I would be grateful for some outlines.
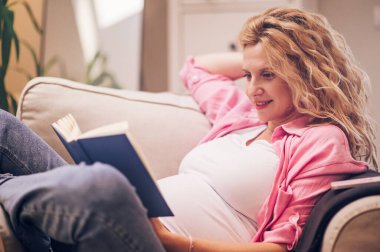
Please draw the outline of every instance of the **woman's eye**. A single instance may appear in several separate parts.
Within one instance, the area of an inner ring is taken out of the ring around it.
[[[275,74],[271,72],[265,72],[261,75],[266,79],[273,79],[275,76]]]
[[[245,78],[248,80],[252,79],[251,78],[251,74],[249,73],[245,73],[244,75],[244,79]]]

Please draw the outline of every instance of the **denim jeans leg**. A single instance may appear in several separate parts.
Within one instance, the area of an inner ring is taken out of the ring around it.
[[[40,138],[24,124],[19,120],[9,113],[2,110],[0,110],[0,174],[8,173],[16,176],[46,171],[66,164],[66,163],[55,151]]]
[[[57,241],[69,244],[74,244],[78,252],[89,251],[93,252],[102,251],[165,251],[154,232],[146,215],[146,211],[137,196],[134,189],[123,175],[115,169],[103,164],[98,163],[92,166],[65,166],[42,173],[16,177],[5,182],[0,188],[0,200],[10,215],[11,221],[15,231],[19,236],[24,244],[32,251],[45,251],[46,247],[41,237],[41,230],[49,236]],[[36,238],[41,240],[36,243]]]
[[[11,114],[0,109],[0,192],[4,189],[1,186],[3,183],[15,176],[37,173],[52,169],[67,164],[56,152],[23,123]],[[50,238],[41,232],[40,236],[36,239],[39,243],[43,243],[45,247],[50,247]],[[9,215],[13,214],[6,209]],[[15,190],[19,189],[16,185]],[[3,204],[2,200],[0,204]]]

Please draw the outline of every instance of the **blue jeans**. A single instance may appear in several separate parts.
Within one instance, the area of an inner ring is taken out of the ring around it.
[[[51,238],[54,242],[52,247],[68,246],[74,251],[164,251],[147,218],[145,209],[136,195],[135,191],[126,178],[117,170],[107,165],[99,163],[89,166],[82,164],[77,166],[67,165],[61,157],[27,127],[9,113],[0,110],[0,174],[0,202],[9,215],[14,232],[28,250],[42,252],[50,250]]]

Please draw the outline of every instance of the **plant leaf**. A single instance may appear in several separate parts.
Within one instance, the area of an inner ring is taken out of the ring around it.
[[[4,16],[4,14],[3,14],[6,7],[2,4],[0,4],[0,39],[1,39],[3,35],[2,36],[3,32]],[[2,0],[0,0],[0,1],[4,1]]]
[[[16,56],[17,62],[19,59],[19,42],[18,37],[15,31],[13,25],[14,27],[14,13],[12,19],[13,20],[9,20],[6,22],[10,22],[11,26],[11,40],[13,40],[16,51]],[[9,10],[10,11],[13,13],[12,9],[11,11],[10,8],[11,6],[16,4],[20,1],[15,1],[7,5],[2,6],[2,12],[5,11]],[[7,2],[6,0],[5,2]],[[5,14],[4,15],[5,17]]]
[[[102,72],[101,74],[94,79],[92,83],[88,83],[97,86],[103,86],[110,87],[118,89],[120,89],[120,87],[116,82],[114,78],[110,73],[106,72]],[[108,82],[105,81],[108,80]]]
[[[86,69],[86,81],[87,83],[92,82],[89,80],[93,79],[91,77],[91,73],[93,69],[93,68],[101,54],[100,51],[97,51],[94,56],[90,62],[88,62]]]
[[[0,70],[0,78],[5,78],[6,71],[8,67],[11,49],[12,36],[13,26],[14,15],[13,12],[7,9],[4,9],[3,12],[4,23],[3,24],[2,37],[1,46],[2,52],[2,64]]]
[[[12,94],[9,93],[8,95],[10,102],[10,108],[9,108],[11,113],[15,115],[17,111],[18,103],[17,101]]]
[[[19,60],[20,51],[19,44],[19,40],[17,35],[15,31],[14,30],[13,28],[12,30],[12,39],[14,43],[16,51],[16,58],[18,62]]]
[[[28,80],[34,79],[33,78],[33,77],[26,69],[19,67],[11,67],[11,71],[12,70],[21,74],[25,76],[24,77]]]
[[[100,75],[95,78],[91,84],[96,86],[100,86],[106,82],[104,81],[108,78],[109,78],[108,74],[104,73],[101,73]]]
[[[40,25],[39,25],[37,20],[31,8],[30,4],[26,1],[22,1],[22,4],[25,8],[31,20],[33,25],[37,32],[41,35],[43,34],[43,31]]]
[[[7,7],[9,8],[17,4],[22,4],[27,12],[28,16],[29,16],[36,31],[41,35],[43,34],[43,30],[41,26],[39,24],[36,17],[35,16],[32,9],[30,5],[27,1],[21,1],[17,0],[8,4]]]
[[[35,70],[36,76],[41,76],[42,74],[42,68],[41,64],[39,60],[36,52],[30,43],[24,40],[20,40],[20,41],[28,50],[31,54],[34,62],[35,64]]]
[[[54,66],[55,65],[60,63],[60,58],[56,55],[55,55],[47,61],[43,68],[43,75],[47,74],[49,72],[50,68]]]
[[[20,1],[14,1],[12,2],[7,5],[8,7],[9,8],[14,5],[18,4]],[[9,0],[5,0],[7,1]]]
[[[5,87],[4,79],[0,79],[0,108],[6,111],[9,111],[9,107],[7,97],[7,93]]]

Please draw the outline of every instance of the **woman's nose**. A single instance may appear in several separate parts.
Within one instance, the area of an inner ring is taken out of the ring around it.
[[[262,88],[257,85],[252,79],[247,85],[246,92],[248,96],[253,96],[251,97],[263,94],[263,92],[264,92]]]

